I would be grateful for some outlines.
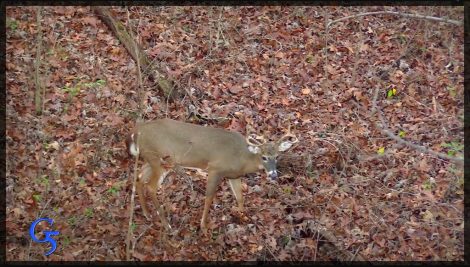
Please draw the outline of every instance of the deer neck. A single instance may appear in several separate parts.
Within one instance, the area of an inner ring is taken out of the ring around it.
[[[250,152],[248,152],[248,156],[246,157],[246,161],[245,170],[244,168],[245,173],[251,173],[256,172],[264,168],[261,160],[261,156],[258,154],[254,154]]]

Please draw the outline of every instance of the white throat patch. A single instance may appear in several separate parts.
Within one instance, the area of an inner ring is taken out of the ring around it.
[[[248,145],[248,149],[251,153],[256,154],[260,153],[260,149],[259,147],[249,146]]]

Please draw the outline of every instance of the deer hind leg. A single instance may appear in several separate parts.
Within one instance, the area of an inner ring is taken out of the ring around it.
[[[242,192],[242,187],[241,178],[236,178],[238,179],[227,179],[229,180],[229,184],[234,195],[236,199],[238,204],[238,208],[240,212],[243,212],[244,210],[244,200]]]
[[[200,225],[201,226],[201,230],[205,232],[207,228],[208,216],[209,210],[216,192],[218,186],[220,182],[220,175],[211,171],[209,171],[208,176],[206,190],[205,202],[204,209]]]

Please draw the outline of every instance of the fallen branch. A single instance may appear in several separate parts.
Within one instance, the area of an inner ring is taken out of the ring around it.
[[[412,18],[422,19],[426,19],[439,22],[444,22],[453,24],[458,26],[462,26],[464,22],[462,22],[455,20],[444,18],[435,17],[416,14],[404,13],[392,11],[378,11],[376,12],[370,12],[362,13],[345,17],[336,20],[330,21],[327,25],[327,29],[333,24],[342,21],[358,17],[372,15],[379,15],[384,14],[400,16]]]
[[[151,80],[155,80],[157,83],[159,88],[163,94],[167,98],[174,99],[177,95],[173,87],[173,82],[170,80],[165,78],[151,63],[151,61],[146,54],[141,46],[135,42],[130,33],[128,33],[124,25],[120,22],[115,20],[112,16],[110,12],[108,7],[96,6],[91,7],[101,21],[103,21],[122,43],[128,52],[137,63],[139,59],[142,70],[150,69],[148,76]]]
[[[403,139],[399,137],[394,134],[389,130],[385,121],[381,113],[381,111],[378,111],[378,116],[381,123],[381,125],[376,123],[376,126],[384,133],[390,138],[398,142],[398,143],[406,145],[421,152],[430,154],[440,158],[445,159],[459,163],[463,164],[464,160],[463,158],[456,157],[452,157],[442,153],[436,152],[423,146],[417,145]]]
[[[414,144],[401,138],[390,131],[385,120],[382,115],[381,111],[377,107],[377,99],[379,88],[378,86],[375,90],[373,98],[371,114],[371,118],[377,111],[380,122],[380,124],[376,122],[374,123],[376,127],[390,138],[401,144],[405,145],[419,151],[423,153],[427,153],[440,158],[448,160],[453,161],[459,164],[463,164],[464,160],[463,158],[456,157],[452,157],[442,153],[436,152],[423,146]],[[361,106],[355,102],[353,102],[359,107]]]

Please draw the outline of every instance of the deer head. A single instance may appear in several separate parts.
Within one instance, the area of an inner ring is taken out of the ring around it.
[[[289,129],[288,133],[283,136],[275,142],[266,142],[264,137],[252,134],[247,137],[246,141],[248,145],[248,149],[251,153],[259,155],[259,159],[263,166],[270,181],[274,182],[278,179],[277,168],[277,159],[279,152],[284,152],[291,148],[293,144],[297,143],[298,139],[295,135],[291,134]]]

